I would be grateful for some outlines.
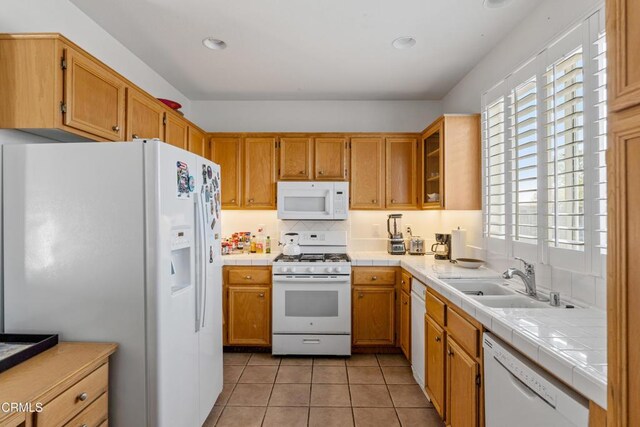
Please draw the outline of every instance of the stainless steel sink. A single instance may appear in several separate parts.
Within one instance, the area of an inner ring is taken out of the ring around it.
[[[471,279],[452,279],[446,281],[447,284],[456,289],[470,296],[497,295],[513,295],[515,291],[507,287],[509,286],[498,281],[494,281]]]

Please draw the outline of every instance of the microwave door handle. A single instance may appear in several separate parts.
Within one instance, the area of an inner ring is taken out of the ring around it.
[[[332,189],[327,192],[326,202],[325,206],[326,210],[326,214],[329,218],[333,218],[333,206],[334,194],[334,190]]]

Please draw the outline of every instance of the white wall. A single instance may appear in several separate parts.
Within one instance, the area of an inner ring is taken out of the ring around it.
[[[108,65],[144,90],[156,97],[172,99],[184,105],[182,111],[189,115],[190,107],[190,102],[187,98],[107,32],[68,0],[2,0],[0,7],[0,32],[7,33],[51,32],[60,33]],[[151,24],[141,22],[142,26]]]
[[[443,112],[440,101],[192,101],[191,106],[192,120],[207,131],[219,132],[417,132],[422,130]]]
[[[443,99],[443,112],[448,113],[479,113],[481,108],[481,94],[505,77],[526,61],[538,53],[553,40],[570,29],[574,25],[586,18],[589,13],[594,11],[604,1],[600,0],[545,0],[524,20],[480,61]]]

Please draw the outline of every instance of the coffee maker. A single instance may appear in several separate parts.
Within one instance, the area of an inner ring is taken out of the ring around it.
[[[436,243],[432,244],[431,250],[434,254],[434,258],[437,260],[450,260],[451,234],[437,233],[435,235]]]
[[[388,214],[387,225],[388,236],[389,236],[387,249],[389,254],[404,255],[406,252],[406,247],[402,232],[398,230],[398,225],[397,223],[398,219],[402,218],[402,214]],[[391,221],[393,221],[393,230],[392,232],[391,225]]]

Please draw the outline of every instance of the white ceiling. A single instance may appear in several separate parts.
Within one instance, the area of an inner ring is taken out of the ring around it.
[[[193,100],[355,100],[372,99],[379,100],[440,99],[502,38],[535,7],[537,0],[514,0],[503,9],[485,9],[480,0],[120,0],[70,0],[189,98]],[[415,37],[418,43],[411,49],[397,50],[390,45],[395,38],[408,35]],[[202,46],[202,39],[209,36],[224,40],[228,45],[227,50],[213,51]]]

